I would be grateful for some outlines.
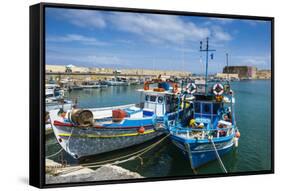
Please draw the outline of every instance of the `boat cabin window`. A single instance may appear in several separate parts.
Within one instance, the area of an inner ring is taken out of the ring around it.
[[[150,101],[152,102],[156,102],[156,98],[158,97],[155,96],[150,96]]]
[[[200,103],[196,102],[195,101],[194,107],[195,105],[195,113],[201,113]]]
[[[205,103],[203,104],[202,105],[202,113],[205,114],[211,114],[211,104],[209,103]]]
[[[149,95],[146,95],[145,98],[146,101],[149,101]]]
[[[213,114],[215,114],[216,115],[218,111],[221,106],[221,103],[214,103],[213,106]]]
[[[158,103],[163,103],[164,98],[161,96],[159,97],[158,98]]]
[[[220,107],[221,107],[221,103],[207,102],[195,102],[194,105],[194,118],[207,118],[211,120],[212,122],[217,117],[217,113]]]
[[[53,94],[48,94],[44,96],[47,98],[53,97]]]
[[[167,105],[171,103],[171,97],[170,96],[166,96],[166,103]]]

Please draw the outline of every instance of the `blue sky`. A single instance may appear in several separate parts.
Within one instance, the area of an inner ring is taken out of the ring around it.
[[[199,53],[199,42],[205,40],[208,36],[210,39],[210,48],[215,49],[214,59],[210,61],[209,68],[210,73],[221,72],[225,64],[225,53],[230,54],[229,65],[246,65],[255,66],[261,69],[270,69],[271,49],[271,22],[263,21],[198,17],[151,14],[145,14],[88,10],[47,8],[46,11],[46,64],[59,65],[66,65],[71,64],[77,66],[93,67],[114,68],[118,69],[127,68],[132,68],[155,69],[189,71],[193,73],[204,73],[205,59],[204,54]]]

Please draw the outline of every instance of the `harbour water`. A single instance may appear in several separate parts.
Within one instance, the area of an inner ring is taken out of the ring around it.
[[[252,171],[269,170],[271,166],[271,85],[270,80],[246,80],[244,81],[232,82],[232,88],[235,92],[236,104],[235,106],[237,123],[241,136],[238,149],[234,149],[229,153],[221,158],[228,172],[241,172]],[[145,177],[181,176],[194,175],[194,173],[201,174],[211,174],[223,172],[219,165],[218,161],[211,162],[197,169],[196,172],[192,171],[188,162],[184,158],[180,150],[175,147],[168,139],[138,159],[123,163],[122,167],[138,173]],[[140,103],[140,93],[135,90],[142,88],[142,85],[130,86],[113,86],[101,89],[81,90],[75,90],[65,96],[71,99],[78,98],[79,107],[83,108],[102,107],[127,104],[136,103]],[[69,164],[73,164],[86,163],[100,161],[117,157],[132,153],[141,149],[149,145],[149,142],[132,148],[92,157],[78,161],[74,159],[66,153],[62,153],[64,159]],[[46,156],[54,153],[61,148],[56,142],[54,135],[47,135],[46,142]],[[61,159],[61,155],[51,158],[59,163]]]

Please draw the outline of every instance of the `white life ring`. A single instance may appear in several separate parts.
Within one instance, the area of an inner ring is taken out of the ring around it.
[[[216,95],[222,95],[224,91],[223,85],[219,83],[216,83],[213,87],[213,93]]]
[[[192,94],[194,94],[197,90],[197,85],[196,87],[195,83],[188,83],[186,87],[187,93]]]

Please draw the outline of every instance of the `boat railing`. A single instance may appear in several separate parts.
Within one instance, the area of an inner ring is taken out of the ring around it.
[[[170,132],[174,135],[186,138],[203,139],[208,139],[211,135],[213,138],[217,138],[226,137],[232,135],[234,132],[234,126],[228,126],[230,127],[222,128],[209,129],[193,128],[189,127],[185,128],[170,128]]]

